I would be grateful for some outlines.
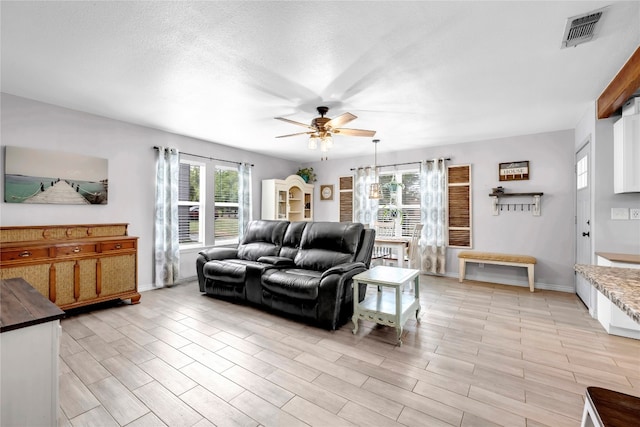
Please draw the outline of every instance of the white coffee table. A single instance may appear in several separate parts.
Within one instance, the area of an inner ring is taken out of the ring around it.
[[[353,334],[357,333],[359,319],[368,320],[383,325],[396,327],[398,344],[402,345],[401,337],[404,323],[415,312],[416,320],[420,322],[419,313],[421,308],[419,298],[419,270],[384,266],[377,266],[353,277],[353,290],[354,312],[352,318],[354,325]],[[379,288],[375,294],[367,296],[362,302],[358,302],[358,292],[359,284],[375,285]],[[410,281],[414,281],[414,293],[402,293],[402,287]],[[389,287],[394,288],[395,292],[383,292],[382,287]]]

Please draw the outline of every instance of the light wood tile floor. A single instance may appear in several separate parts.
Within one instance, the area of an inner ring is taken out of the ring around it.
[[[422,323],[408,320],[401,348],[394,345],[396,330],[363,322],[354,337],[350,321],[334,333],[255,308],[202,296],[193,282],[143,293],[140,305],[121,305],[74,314],[62,320],[59,425],[64,426],[306,426],[579,426],[586,386],[596,385],[640,396],[640,341],[607,335],[574,294],[537,290],[532,294],[526,288],[421,276]]]

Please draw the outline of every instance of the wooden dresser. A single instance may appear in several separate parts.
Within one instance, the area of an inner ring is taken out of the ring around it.
[[[137,237],[127,236],[127,224],[83,224],[76,225],[26,226],[0,227],[0,279],[22,277],[52,302],[64,310],[114,299],[130,299],[134,305],[141,299],[137,289]]]

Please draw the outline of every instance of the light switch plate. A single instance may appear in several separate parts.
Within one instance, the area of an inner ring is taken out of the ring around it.
[[[611,219],[614,220],[628,220],[629,218],[629,209],[627,208],[611,208]]]
[[[635,220],[640,220],[640,208],[631,208],[630,211],[630,219]]]

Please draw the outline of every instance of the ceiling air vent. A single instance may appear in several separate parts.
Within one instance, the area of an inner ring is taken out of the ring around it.
[[[573,46],[590,41],[594,36],[596,29],[596,25],[603,16],[605,7],[588,13],[571,17],[567,19],[567,21],[563,37],[561,48],[564,48]]]

